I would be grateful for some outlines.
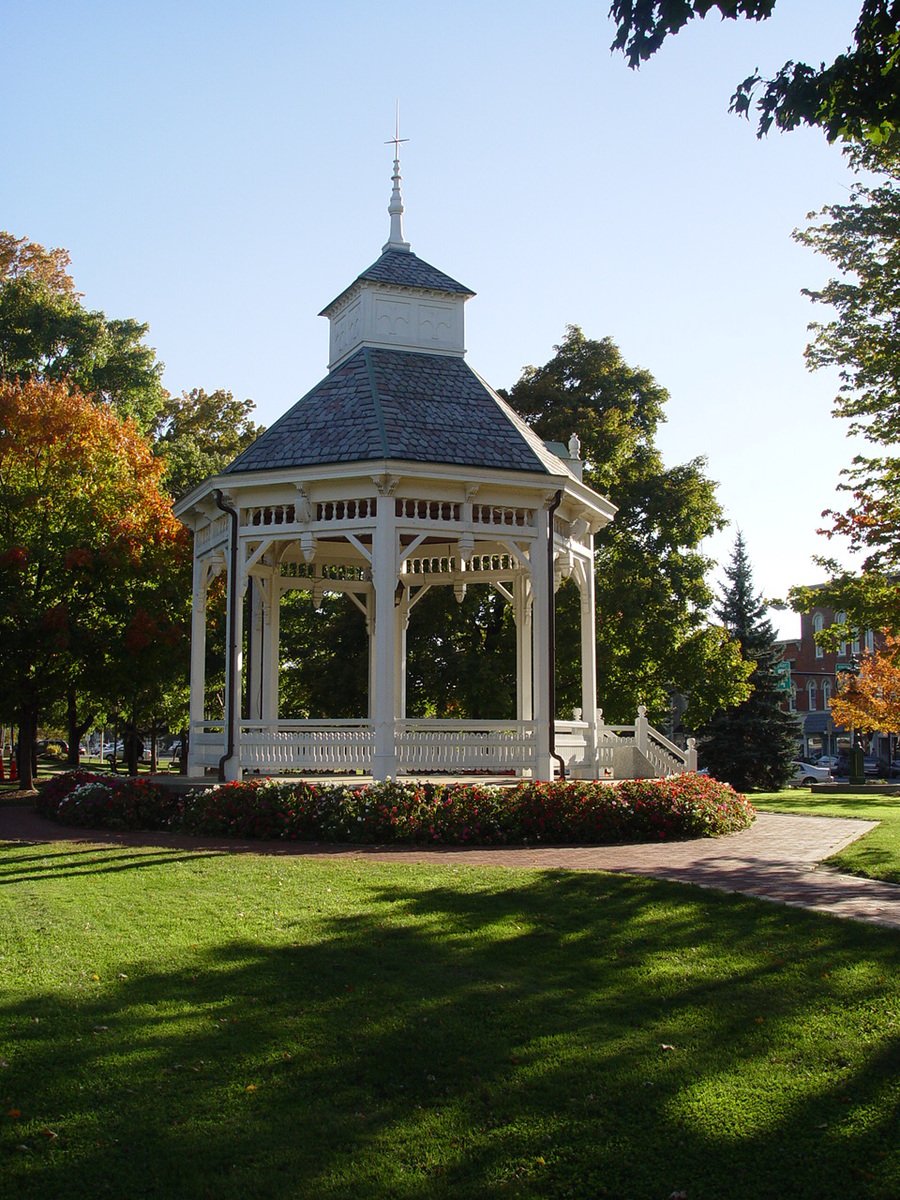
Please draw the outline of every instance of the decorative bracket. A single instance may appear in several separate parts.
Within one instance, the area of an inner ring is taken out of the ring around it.
[[[295,503],[295,518],[298,524],[309,524],[313,517],[313,508],[305,484],[297,483],[295,485],[299,497]]]
[[[392,496],[400,481],[400,477],[391,475],[385,473],[379,476],[371,476],[379,495],[387,497]]]

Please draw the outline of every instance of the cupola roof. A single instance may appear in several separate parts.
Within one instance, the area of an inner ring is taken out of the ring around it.
[[[476,293],[425,261],[412,252],[387,248],[375,262],[358,276],[356,280],[318,314],[327,317],[332,309],[336,305],[356,287],[364,281],[435,292],[445,292],[472,298]]]
[[[229,475],[351,463],[412,462],[559,475],[574,474],[563,447],[551,451],[510,406],[465,363],[463,307],[474,292],[415,255],[403,235],[399,160],[395,156],[390,206],[390,235],[379,258],[322,311],[330,323],[331,350],[328,374],[225,470]]]

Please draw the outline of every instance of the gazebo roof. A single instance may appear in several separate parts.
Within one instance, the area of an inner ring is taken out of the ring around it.
[[[369,347],[363,347],[329,374],[229,466],[225,474],[355,462],[397,460],[553,474],[571,474],[567,467],[487,384],[460,357]]]

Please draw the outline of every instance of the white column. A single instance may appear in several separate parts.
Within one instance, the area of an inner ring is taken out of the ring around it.
[[[513,582],[514,606],[513,612],[516,630],[517,666],[517,719],[521,721],[531,720],[533,705],[532,668],[532,601],[529,580],[523,575],[518,575]]]
[[[530,559],[532,590],[533,700],[532,713],[536,726],[536,758],[535,775],[538,780],[553,780],[553,773],[550,746],[549,723],[552,717],[549,707],[550,670],[549,653],[549,599],[552,594],[553,580],[548,568],[547,540],[549,535],[549,514],[544,506],[536,514],[536,538],[531,548]]]
[[[227,749],[229,726],[233,739],[233,754],[224,764],[225,781],[239,780],[242,776],[240,757],[241,696],[243,677],[243,612],[245,579],[239,565],[233,579],[229,569],[226,618],[226,696],[230,699],[226,704],[226,727],[225,732],[226,744],[223,749]],[[230,643],[229,634],[232,628],[232,611],[233,615],[234,659],[234,687],[232,688],[231,671],[232,657],[229,649]],[[233,696],[233,708],[230,701]]]
[[[279,567],[276,563],[270,580],[264,610],[263,624],[262,693],[262,720],[276,722],[279,715],[280,655],[280,626],[281,580]]]
[[[393,500],[388,495],[379,497],[373,545],[372,574],[373,578],[375,611],[373,672],[373,705],[370,699],[375,729],[375,747],[373,765],[373,779],[378,780],[396,776],[397,766],[394,738],[396,693],[397,621],[395,610],[395,592],[397,584],[397,551],[396,522]]]
[[[199,761],[194,739],[205,718],[207,595],[207,583],[209,568],[205,561],[195,557],[193,564],[193,579],[191,635],[190,694],[189,723],[188,774],[202,774],[203,764]]]
[[[581,609],[581,668],[582,690],[582,719],[588,724],[587,739],[587,758],[592,767],[596,765],[597,731],[596,688],[596,633],[595,580],[592,558],[582,565],[579,582]]]
[[[375,599],[374,590],[366,595],[366,623],[368,654],[368,719],[374,722],[375,718]]]
[[[403,597],[400,603],[394,608],[396,626],[395,633],[395,664],[394,668],[395,688],[395,701],[394,714],[396,718],[403,719],[406,715],[406,695],[407,683],[406,674],[407,634],[409,621],[408,590],[404,589]]]
[[[247,582],[251,594],[250,611],[250,645],[248,659],[249,690],[248,699],[248,717],[252,720],[260,720],[262,715],[263,699],[264,649],[263,645],[264,633],[264,601],[263,588],[266,584],[252,575]]]

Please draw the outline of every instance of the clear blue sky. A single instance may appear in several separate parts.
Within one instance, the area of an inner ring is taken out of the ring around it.
[[[468,362],[494,385],[511,386],[525,364],[545,363],[570,322],[594,337],[612,336],[630,362],[648,368],[672,395],[660,441],[669,464],[704,455],[730,520],[744,531],[758,587],[769,597],[820,577],[811,556],[828,548],[815,532],[853,449],[830,412],[836,379],[804,369],[806,326],[817,314],[799,290],[825,280],[829,267],[789,237],[809,211],[846,198],[850,178],[839,150],[810,130],[756,140],[753,126],[726,113],[733,86],[755,68],[772,74],[786,59],[829,60],[850,42],[860,0],[780,0],[769,23],[694,22],[637,73],[608,51],[613,35],[605,0],[456,0],[452,3],[355,0],[164,0],[151,4],[118,0],[6,0],[0,6],[5,65],[0,80],[0,228],[70,251],[77,285],[91,308],[148,322],[170,390],[223,387],[257,402],[259,421],[268,425],[325,373],[328,326],[315,314],[377,256],[387,236],[394,103],[401,102],[406,235],[416,253],[478,292],[467,308]],[[719,560],[729,557],[734,527],[706,547]]]

